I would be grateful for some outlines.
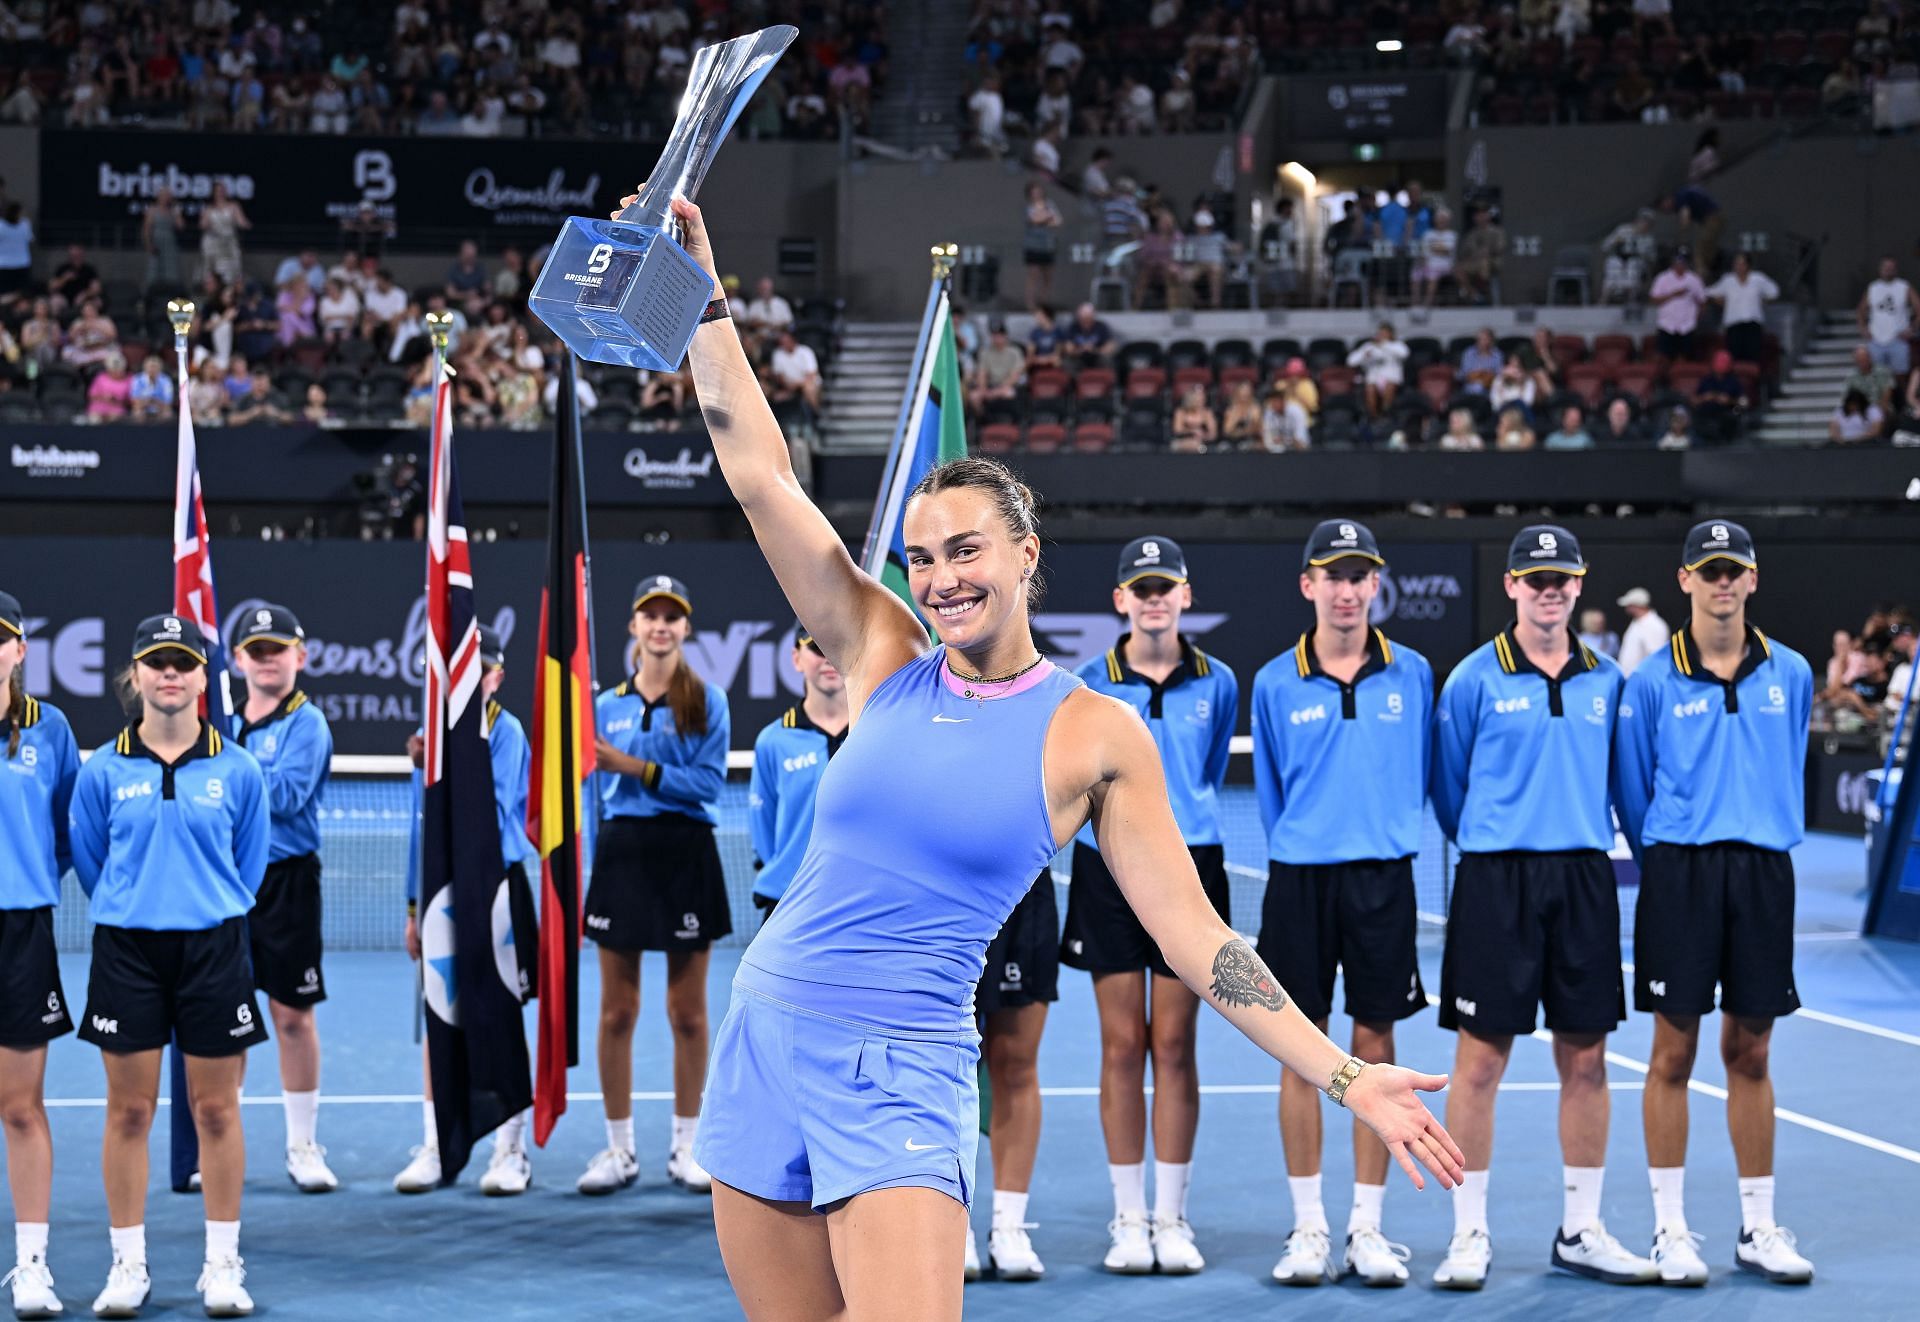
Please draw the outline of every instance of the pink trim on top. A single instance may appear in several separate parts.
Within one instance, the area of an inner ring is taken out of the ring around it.
[[[947,687],[957,696],[964,696],[970,686],[973,690],[976,700],[997,700],[1017,695],[1036,686],[1046,679],[1056,668],[1053,662],[1043,658],[1039,665],[1005,686],[969,685],[952,671],[943,655],[941,663],[941,676]]]

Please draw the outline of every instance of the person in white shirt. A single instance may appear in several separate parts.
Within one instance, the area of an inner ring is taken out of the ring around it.
[[[770,399],[777,404],[799,398],[812,410],[818,411],[821,403],[821,379],[818,359],[810,347],[797,341],[790,328],[781,328],[777,347],[772,354]]]
[[[582,416],[592,413],[598,405],[597,392],[583,374],[576,376],[576,395]],[[554,373],[548,377],[543,392],[543,397],[547,410],[551,413],[556,411],[560,384],[560,373]]]
[[[1004,130],[1005,108],[998,76],[989,74],[967,102],[975,135],[981,146],[996,154],[1005,149],[1006,141]]]
[[[792,325],[795,319],[794,311],[787,300],[777,294],[771,277],[761,277],[755,284],[755,297],[746,304],[741,318],[750,328],[780,330]]]
[[[1721,303],[1723,332],[1727,349],[1735,360],[1758,363],[1764,347],[1765,304],[1780,297],[1779,287],[1767,275],[1753,270],[1750,258],[1743,252],[1735,254],[1731,270],[1707,289],[1707,298]]]
[[[1916,314],[1920,314],[1920,296],[1908,282],[1899,276],[1896,260],[1887,256],[1880,263],[1878,278],[1869,285],[1856,309],[1857,324],[1875,363],[1885,367],[1898,376],[1904,376],[1911,367],[1908,336]]]
[[[1262,447],[1271,452],[1307,449],[1311,444],[1310,419],[1304,407],[1285,391],[1276,390],[1268,394],[1262,416]]]
[[[1644,587],[1634,587],[1618,598],[1616,604],[1625,610],[1630,621],[1621,639],[1618,661],[1624,673],[1630,676],[1635,668],[1648,657],[1668,648],[1671,632],[1669,626],[1653,607],[1650,593]]]
[[[1443,206],[1435,210],[1431,228],[1417,240],[1420,260],[1412,272],[1412,298],[1422,306],[1430,308],[1441,283],[1451,277],[1458,243],[1458,234],[1452,227],[1452,213]]]
[[[1057,179],[1061,168],[1059,145],[1062,134],[1062,128],[1057,124],[1051,126],[1035,140],[1030,151],[1029,162],[1034,169],[1050,179]]]
[[[409,299],[406,291],[395,284],[391,272],[382,267],[375,274],[373,284],[366,290],[363,300],[364,309],[390,330],[405,313]]]
[[[1043,132],[1048,128],[1057,124],[1064,133],[1070,130],[1072,110],[1072,97],[1063,74],[1057,71],[1047,76],[1045,86],[1035,104],[1033,123],[1036,132]]]
[[[1362,371],[1366,407],[1370,416],[1379,417],[1391,409],[1396,395],[1404,381],[1404,366],[1409,352],[1405,343],[1397,339],[1395,328],[1390,322],[1382,322],[1372,339],[1362,342],[1348,355],[1347,364]]]

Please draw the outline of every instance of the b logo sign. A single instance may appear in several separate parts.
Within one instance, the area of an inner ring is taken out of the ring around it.
[[[1357,530],[1353,524],[1347,523],[1342,523],[1339,530],[1341,538],[1349,541],[1357,539]]]
[[[179,619],[170,616],[165,618],[163,626],[164,631],[173,634],[178,634],[182,632],[182,625]]]
[[[1539,537],[1539,548],[1543,551],[1551,552],[1557,550],[1557,538],[1553,532],[1540,532]]]
[[[255,619],[255,625],[259,628],[265,628],[270,627],[272,620],[271,610],[261,609],[256,612]]]
[[[589,273],[598,275],[606,272],[610,265],[612,245],[603,243],[595,246],[590,253],[588,265]]]
[[[1142,545],[1141,556],[1142,560],[1158,560],[1162,554],[1159,544],[1153,541],[1148,541]]]
[[[1729,532],[1726,526],[1722,524],[1714,524],[1711,530],[1712,537],[1715,541],[1722,542],[1729,540]]]

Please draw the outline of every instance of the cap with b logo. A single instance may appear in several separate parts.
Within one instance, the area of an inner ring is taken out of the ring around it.
[[[1713,520],[1696,524],[1687,535],[1683,555],[1683,568],[1692,572],[1713,559],[1727,559],[1748,569],[1758,568],[1752,537],[1742,525],[1724,520]]]
[[[184,651],[202,665],[207,663],[204,639],[194,623],[178,615],[166,614],[146,618],[137,626],[130,657],[135,661],[165,649]]]
[[[504,644],[498,632],[489,626],[481,625],[478,627],[479,643],[479,658],[484,668],[503,667],[505,663]]]
[[[0,642],[24,636],[23,610],[18,600],[10,594],[0,591]]]
[[[1588,571],[1577,538],[1565,528],[1555,525],[1532,525],[1521,530],[1512,541],[1509,552],[1509,574],[1515,578],[1538,572],[1551,572],[1573,576],[1582,576]]]
[[[672,600],[689,616],[692,612],[690,596],[686,586],[680,581],[665,574],[641,578],[634,591],[632,610],[638,611],[649,602],[658,599]]]
[[[236,650],[243,649],[256,642],[268,642],[291,646],[305,641],[304,631],[294,614],[284,606],[266,603],[248,613],[243,620],[234,644]]]
[[[1353,520],[1334,519],[1321,522],[1314,528],[1307,541],[1303,556],[1302,569],[1325,566],[1343,558],[1362,558],[1378,566],[1385,563],[1372,533],[1365,525]]]
[[[794,644],[795,648],[803,648],[815,642],[813,636],[803,621],[796,618],[793,630]]]
[[[1188,573],[1183,551],[1178,544],[1165,537],[1150,535],[1132,540],[1122,551],[1118,565],[1117,586],[1123,588],[1147,578],[1159,578],[1174,583],[1188,582]]]

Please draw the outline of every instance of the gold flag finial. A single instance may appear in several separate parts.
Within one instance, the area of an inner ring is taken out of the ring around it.
[[[949,243],[942,245],[935,244],[931,249],[933,276],[937,281],[949,278],[958,260],[959,250],[957,244]]]

